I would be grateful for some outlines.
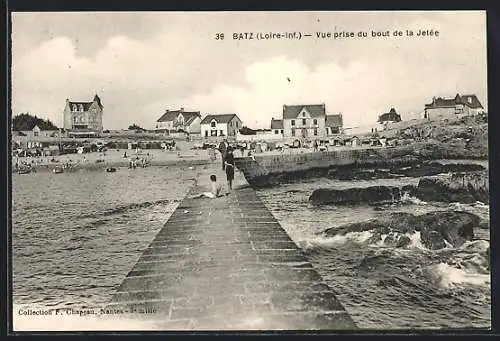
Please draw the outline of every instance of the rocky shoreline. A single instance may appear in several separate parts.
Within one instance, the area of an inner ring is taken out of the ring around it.
[[[478,201],[485,203],[489,203],[489,175],[487,170],[473,172],[444,174],[420,178],[418,186],[408,185],[399,187],[395,186],[372,186],[364,188],[351,188],[342,190],[325,188],[318,189],[313,192],[309,198],[309,200],[313,205],[340,204],[357,204],[361,203],[378,204],[395,202],[409,196],[417,198],[420,200],[430,202],[456,202],[468,204]]]

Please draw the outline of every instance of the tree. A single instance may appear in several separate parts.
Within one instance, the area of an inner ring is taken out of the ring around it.
[[[12,131],[27,131],[32,130],[36,125],[42,130],[58,130],[58,127],[53,124],[50,120],[46,119],[46,120],[39,118],[35,115],[32,115],[28,113],[22,113],[13,117],[12,122]]]
[[[135,124],[130,125],[128,128],[128,130],[139,130],[143,131],[147,130],[143,128],[134,123]]]

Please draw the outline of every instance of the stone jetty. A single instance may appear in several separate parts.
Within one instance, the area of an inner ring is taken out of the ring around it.
[[[214,199],[192,199],[192,195],[209,190],[209,174],[217,174],[218,180],[225,184],[225,177],[218,165],[201,166],[198,181],[183,200],[122,282],[105,311],[116,318],[125,317],[135,322],[144,322],[144,329],[163,330],[352,330],[358,328],[336,297],[333,289],[324,282],[303,253],[291,239],[244,179],[240,172],[236,171],[235,188],[227,195]]]

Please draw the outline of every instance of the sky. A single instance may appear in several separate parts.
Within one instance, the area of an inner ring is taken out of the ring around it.
[[[269,128],[271,118],[282,118],[283,104],[308,104],[325,103],[327,114],[343,113],[344,126],[358,126],[375,122],[380,114],[389,111],[392,106],[406,119],[416,116],[433,97],[453,97],[457,94],[476,94],[487,111],[486,15],[484,11],[426,12],[393,12],[108,12],[12,13],[12,115],[26,111],[48,119],[60,127],[66,98],[76,101],[91,101],[96,92],[101,98],[104,106],[103,123],[105,129],[123,129],[134,123],[146,128],[154,128],[157,119],[168,109],[175,110],[182,108],[207,114],[236,113],[246,126],[253,128]],[[299,40],[235,40],[232,33],[263,32],[299,32],[313,35]],[[332,33],[353,32],[355,37],[319,39],[316,32]],[[439,30],[439,36],[416,36],[418,30]],[[390,33],[390,37],[372,37],[372,31]],[[369,33],[365,39],[356,35],[361,31]],[[216,40],[216,33],[224,33],[224,40]],[[403,31],[403,36],[392,36],[395,30]],[[406,36],[406,30],[413,30],[414,36]]]

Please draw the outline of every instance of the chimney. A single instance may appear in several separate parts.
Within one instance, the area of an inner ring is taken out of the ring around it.
[[[184,112],[184,107],[181,107],[180,110],[180,112]]]

